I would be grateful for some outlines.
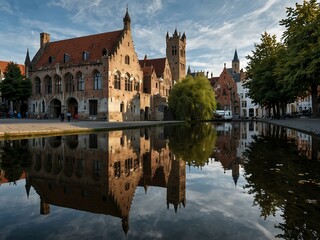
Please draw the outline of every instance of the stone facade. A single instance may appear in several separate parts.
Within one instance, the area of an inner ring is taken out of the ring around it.
[[[50,42],[50,35],[46,33],[40,33],[40,48],[28,66],[28,74],[33,83],[33,94],[29,102],[29,112],[31,117],[46,116],[50,118],[57,118],[63,113],[71,112],[71,116],[76,116],[80,119],[116,121],[163,120],[163,115],[158,107],[162,102],[167,102],[167,98],[172,86],[172,77],[169,66],[170,62],[165,58],[165,66],[163,75],[158,76],[159,71],[157,65],[152,66],[156,74],[148,76],[147,70],[142,68],[135,50],[131,32],[131,20],[127,11],[123,20],[124,26],[122,30],[58,41]],[[177,52],[185,52],[185,45],[178,43]],[[185,44],[185,35],[181,38],[174,35],[174,38],[183,39]],[[159,83],[162,78],[164,83]],[[184,49],[180,51],[180,45]],[[145,81],[149,77],[150,81]]]

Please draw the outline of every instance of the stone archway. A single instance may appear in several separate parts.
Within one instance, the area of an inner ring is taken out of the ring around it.
[[[76,113],[77,115],[78,113],[78,102],[75,98],[71,97],[73,98],[68,99],[67,104],[67,111],[70,111],[71,112],[71,116],[74,117]]]
[[[49,115],[53,117],[54,118],[59,118],[59,117],[61,113],[61,101],[57,99],[53,99],[50,103],[49,110]]]

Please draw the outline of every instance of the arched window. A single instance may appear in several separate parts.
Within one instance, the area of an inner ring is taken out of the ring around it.
[[[36,77],[35,80],[35,94],[40,94],[41,92],[41,81],[39,77]]]
[[[130,64],[130,58],[127,54],[125,57],[125,64],[131,65]]]
[[[60,93],[62,92],[61,83],[61,77],[59,75],[55,75],[54,79],[55,85],[55,93]]]
[[[134,90],[139,92],[140,88],[140,84],[138,79],[137,81],[134,82]]]
[[[74,92],[74,86],[73,75],[71,73],[67,73],[65,76],[65,86],[66,92],[70,92],[68,93]]]
[[[45,93],[47,94],[51,94],[52,92],[52,80],[50,76],[46,75],[44,79],[45,85]]]
[[[84,91],[85,84],[84,81],[84,76],[82,72],[78,72],[76,76],[77,82],[77,91]]]
[[[172,46],[172,56],[178,55],[177,54],[177,47],[176,46]]]
[[[120,78],[120,73],[118,70],[114,75],[114,89],[119,89],[120,91],[121,87]]]
[[[132,81],[130,80],[130,76],[131,75],[127,74],[125,76],[125,91],[132,91]]]
[[[102,76],[99,71],[95,71],[94,74],[94,90],[98,90],[102,89]]]

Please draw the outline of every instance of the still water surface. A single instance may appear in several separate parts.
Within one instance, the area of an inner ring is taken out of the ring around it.
[[[1,141],[0,160],[1,179],[0,192],[0,239],[318,239],[320,234],[319,208],[320,194],[320,140],[309,135],[280,127],[263,123],[246,122],[244,123],[206,123],[189,126],[179,125],[106,132],[83,135],[75,135],[7,141]]]

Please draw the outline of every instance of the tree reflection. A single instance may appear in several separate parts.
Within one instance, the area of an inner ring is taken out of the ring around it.
[[[249,193],[254,195],[254,200],[253,205],[259,205],[261,209],[261,216],[265,219],[271,215],[275,215],[277,210],[281,210],[281,217],[285,220],[276,227],[284,232],[275,237],[286,239],[318,239],[320,231],[320,225],[318,218],[320,212],[319,205],[320,200],[319,196],[320,168],[319,162],[308,159],[299,149],[294,139],[290,139],[283,128],[279,127],[270,128],[267,132],[260,137],[256,137],[244,155],[247,159],[244,163],[245,174],[244,175],[248,183],[244,188],[248,189]]]
[[[5,141],[3,149],[3,151],[1,159],[2,161],[0,167],[4,170],[5,174],[5,178],[10,182],[11,182],[15,183],[18,179],[19,180],[24,170],[31,166],[32,161],[32,157],[27,148],[27,140],[15,140],[11,141]]]
[[[197,166],[204,166],[207,162],[214,149],[216,143],[217,135],[213,125],[209,123],[205,123],[201,124],[182,125],[174,126],[168,126],[169,138],[169,145],[170,149],[177,158],[180,158],[187,162],[190,167],[190,165]]]

